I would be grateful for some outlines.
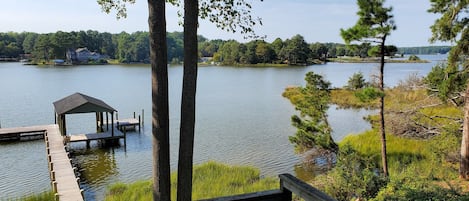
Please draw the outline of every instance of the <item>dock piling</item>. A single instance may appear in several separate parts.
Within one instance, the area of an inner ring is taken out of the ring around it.
[[[138,118],[139,126],[138,124],[139,130],[139,134],[141,130],[141,117],[139,114]]]

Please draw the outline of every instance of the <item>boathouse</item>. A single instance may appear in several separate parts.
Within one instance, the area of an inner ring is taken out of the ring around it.
[[[111,114],[111,136],[114,136],[114,113],[116,110],[107,104],[103,101],[80,93],[75,93],[71,95],[54,102],[53,104],[55,108],[55,123],[59,125],[60,131],[63,136],[67,136],[66,125],[66,119],[65,115],[69,114],[90,113],[96,113],[96,125],[97,131],[103,132],[104,113],[106,113],[106,118],[105,122],[109,122],[108,119],[108,114]]]

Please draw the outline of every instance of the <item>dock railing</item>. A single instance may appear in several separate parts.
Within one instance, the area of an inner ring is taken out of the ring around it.
[[[203,200],[201,201],[292,201],[292,195],[294,194],[300,198],[307,201],[336,201],[332,198],[330,196],[308,184],[289,174],[279,174],[280,182],[280,189],[252,193],[232,196],[222,197]]]

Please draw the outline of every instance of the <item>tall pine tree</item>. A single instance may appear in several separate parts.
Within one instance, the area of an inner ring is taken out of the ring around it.
[[[359,9],[357,13],[359,18],[356,24],[352,27],[345,30],[341,28],[341,35],[348,46],[353,42],[372,43],[378,44],[379,48],[380,63],[379,86],[379,90],[384,94],[384,81],[385,47],[386,39],[396,27],[391,12],[393,7],[384,7],[384,0],[358,0],[357,2]],[[380,103],[379,111],[380,121],[380,132],[382,147],[381,153],[382,157],[383,175],[388,176],[387,154],[386,147],[385,116],[384,118],[384,95],[383,95],[379,97]]]

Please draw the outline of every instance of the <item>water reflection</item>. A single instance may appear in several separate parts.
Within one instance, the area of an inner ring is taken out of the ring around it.
[[[122,148],[115,148],[111,147],[107,148],[102,146],[89,149],[78,149],[75,147],[71,152],[75,165],[78,167],[81,181],[80,180],[80,184],[85,190],[85,198],[94,199],[96,192],[92,189],[95,189],[103,184],[107,184],[114,180],[113,178],[118,174],[116,159],[115,154],[115,149],[124,149]]]

